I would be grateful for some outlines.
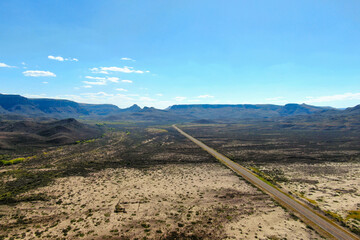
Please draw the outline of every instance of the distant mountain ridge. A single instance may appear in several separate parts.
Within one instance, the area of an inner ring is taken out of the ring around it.
[[[178,112],[190,114],[199,118],[209,119],[226,118],[234,119],[255,118],[261,118],[278,117],[298,115],[307,115],[330,110],[330,109],[334,110],[336,109],[325,107],[319,107],[303,104],[287,104],[283,106],[270,104],[236,104],[232,105],[228,104],[220,104],[216,105],[208,104],[196,104],[192,105],[176,105],[172,106],[167,110],[174,112]]]
[[[10,95],[0,94],[0,112],[3,112],[3,114],[10,114],[8,113],[16,114],[32,116],[42,116],[46,115],[50,117],[64,118],[69,117],[91,116],[92,115],[98,116],[99,115],[105,115],[116,112],[120,110],[117,106],[109,104],[83,104],[68,100],[58,99],[46,99],[48,98],[40,99],[31,99],[18,95]]]
[[[92,104],[78,103],[70,100],[52,99],[31,99],[18,95],[10,95],[0,94],[0,116],[12,116],[45,117],[61,119],[66,118],[82,118],[103,120],[116,121],[120,120],[135,121],[148,121],[171,122],[188,121],[211,120],[226,120],[249,119],[276,118],[302,115],[333,114],[360,114],[360,105],[342,110],[329,107],[320,107],[303,104],[297,104],[291,103],[283,106],[270,104],[200,104],[178,105],[173,105],[164,110],[157,109],[152,107],[146,107],[142,108],[135,104],[128,108],[123,109],[111,104]]]

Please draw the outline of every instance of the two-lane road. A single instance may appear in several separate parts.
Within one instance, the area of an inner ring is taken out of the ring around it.
[[[221,154],[217,152],[200,141],[194,138],[177,127],[178,126],[173,125],[173,127],[183,135],[202,148],[245,179],[259,188],[268,194],[274,199],[282,205],[287,208],[297,213],[298,216],[305,222],[310,225],[321,234],[326,237],[329,238],[345,240],[352,240],[359,239],[357,236],[336,224],[329,219],[317,213],[308,207],[297,201],[289,196],[278,189],[266,183],[257,177],[256,175],[240,165],[232,161],[228,158]]]

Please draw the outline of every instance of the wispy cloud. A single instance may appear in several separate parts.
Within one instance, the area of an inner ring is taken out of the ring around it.
[[[124,57],[122,58],[121,59],[121,60],[128,61],[137,61],[131,58]]]
[[[264,100],[269,101],[275,101],[284,100],[284,97],[270,97],[272,98],[267,98]]]
[[[118,88],[115,90],[120,91],[127,92],[128,90],[122,88]]]
[[[108,81],[109,82],[117,83],[121,80],[117,77],[97,77],[89,76],[85,76],[86,79],[97,80],[95,81],[83,81],[83,83],[91,85],[106,85]]]
[[[120,67],[102,67],[101,69],[105,71],[121,72],[124,73],[139,73],[141,74],[145,72],[141,70],[136,70],[132,67],[131,67],[126,66],[122,68]]]
[[[0,63],[0,69],[1,67],[4,68],[13,68],[16,66],[11,66],[4,63]]]
[[[210,95],[201,95],[196,98],[214,98],[214,96]]]
[[[135,70],[133,67],[123,66],[125,67],[107,67],[91,68],[90,71],[92,71],[94,73],[98,73],[109,74],[109,72],[114,72],[131,73],[137,73],[141,74],[145,73],[149,73],[150,71]]]
[[[81,95],[92,98],[97,97],[110,97],[114,96],[114,94],[110,94],[103,92],[99,92],[95,93],[82,93]]]
[[[49,59],[63,62],[64,61],[73,61],[77,62],[80,61],[76,58],[66,58],[59,56],[55,56],[49,55],[48,58]]]
[[[136,99],[132,98],[130,95],[120,94],[114,94],[103,92],[95,92],[93,93],[83,93],[79,95],[81,96],[75,96],[75,100],[84,102],[101,103],[126,103],[126,105],[132,105]]]
[[[24,76],[33,77],[55,77],[57,76],[53,73],[49,71],[45,71],[31,70],[27,70],[29,71],[24,71],[23,74]]]
[[[178,96],[174,98],[175,100],[179,102],[183,101],[187,99],[186,97],[185,97]]]
[[[141,97],[140,96],[139,100],[146,103],[152,102],[156,101],[156,100],[149,97],[145,97],[147,96],[143,97],[145,96]]]
[[[285,98],[281,96],[277,96],[279,97],[270,97],[265,99],[266,102],[270,104],[284,104],[288,103],[288,100]]]
[[[100,80],[98,81],[83,81],[83,83],[90,85],[106,85],[107,84],[105,80]]]
[[[133,83],[133,81],[131,80],[121,80],[121,82],[126,83]]]
[[[100,69],[102,68],[90,68],[90,70],[93,74],[94,73],[109,74],[109,72],[102,70]]]
[[[160,93],[159,93],[157,94],[156,95],[156,96],[160,96],[160,97],[164,95]]]
[[[122,101],[131,101],[132,103],[136,100],[134,98],[129,95],[121,94],[116,94],[116,99]]]
[[[100,80],[106,80],[106,77],[97,77],[89,76],[85,76],[86,79]]]
[[[42,98],[46,97],[46,94],[24,94],[25,97],[30,98]]]
[[[44,81],[45,82],[41,82],[44,84],[48,84],[48,82]]]
[[[120,79],[117,77],[108,77],[107,80],[108,81],[116,83],[118,83]]]
[[[360,100],[360,93],[346,93],[342,94],[339,94],[327,96],[313,97],[305,97],[308,99],[304,102],[309,103],[315,103],[332,102],[336,101],[353,100]]]

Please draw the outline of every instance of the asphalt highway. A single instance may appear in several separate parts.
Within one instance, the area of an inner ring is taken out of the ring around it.
[[[360,238],[355,235],[349,231],[338,225],[331,220],[321,214],[316,212],[304,204],[299,202],[293,198],[289,195],[263,181],[256,175],[250,171],[209,147],[200,141],[191,136],[180,129],[174,125],[172,126],[183,135],[199,146],[212,155],[235,172],[251,183],[256,186],[263,191],[268,194],[279,203],[283,206],[292,211],[296,212],[299,217],[306,223],[312,227],[318,232],[325,237],[329,239],[354,240],[356,239],[359,240]]]

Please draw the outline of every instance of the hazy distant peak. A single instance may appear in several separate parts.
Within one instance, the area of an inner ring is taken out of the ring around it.
[[[137,112],[142,110],[141,107],[136,104],[134,104],[128,108],[122,109],[123,112]]]
[[[353,107],[346,108],[344,111],[346,112],[355,113],[360,113],[360,104],[358,105],[357,105]]]

